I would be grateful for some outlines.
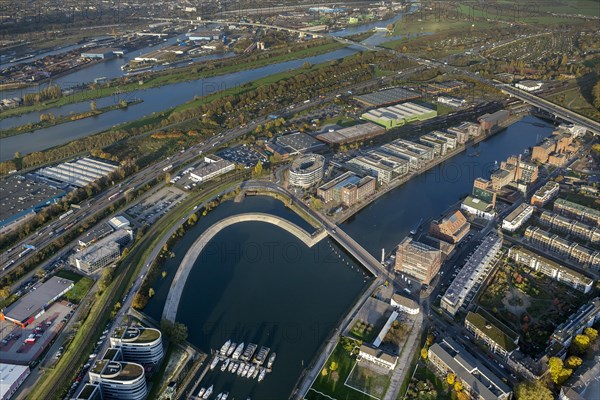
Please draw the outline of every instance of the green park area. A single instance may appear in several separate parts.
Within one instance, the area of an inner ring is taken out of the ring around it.
[[[351,335],[360,340],[364,342],[371,342],[378,334],[379,330],[375,329],[374,325],[358,319],[350,331]]]
[[[420,362],[416,368],[414,375],[410,380],[405,397],[403,392],[400,393],[400,397],[397,399],[420,400],[450,400],[456,398],[456,393],[450,389],[449,385],[438,377],[424,364]]]
[[[65,299],[72,303],[80,303],[81,301],[89,291],[94,284],[94,281],[91,277],[83,276],[75,272],[67,270],[61,270],[55,276],[71,280],[74,282],[74,287],[70,291],[65,294]]]
[[[341,337],[334,350],[326,362],[324,367],[305,396],[305,400],[324,400],[328,399],[351,400],[365,400],[381,397],[366,393],[376,393],[381,392],[379,388],[384,387],[383,394],[389,383],[389,377],[378,375],[369,370],[362,368],[357,369],[357,362],[356,358],[361,342],[347,337]],[[347,385],[350,381],[355,387]]]
[[[520,347],[524,353],[534,356],[538,355],[545,349],[548,338],[558,325],[564,321],[585,302],[586,298],[583,294],[543,274],[516,266],[510,260],[505,260],[501,268],[497,271],[479,299],[479,303],[483,308],[520,335]]]

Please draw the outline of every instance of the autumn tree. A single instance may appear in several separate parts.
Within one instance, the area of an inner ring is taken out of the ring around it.
[[[583,362],[581,358],[573,355],[573,356],[568,357],[565,362],[565,364],[568,368],[573,369],[574,369],[582,364],[582,362]]]
[[[148,291],[148,297],[151,298],[154,296],[155,292],[153,288],[149,288]]]
[[[460,380],[456,380],[454,384],[454,390],[457,392],[461,392],[463,389],[463,385],[461,381]]]
[[[576,354],[582,354],[586,351],[590,344],[590,337],[586,335],[582,334],[578,334],[580,335],[576,335],[572,342],[571,346],[571,350]]]
[[[586,336],[590,339],[590,343],[591,342],[595,341],[598,336],[598,330],[594,329],[596,328],[589,327],[587,328],[585,328],[583,332],[585,336]]]
[[[449,373],[447,376],[446,380],[449,385],[454,385],[455,381],[455,375],[453,373]]]
[[[542,382],[538,381],[532,382],[522,382],[516,385],[515,390],[515,395],[518,400],[553,400],[554,398],[552,393]]]
[[[421,350],[421,354],[420,352],[421,357],[423,360],[427,360],[428,356],[428,352],[426,348],[424,346]]]
[[[135,296],[132,303],[133,308],[140,310],[144,309],[147,304],[148,300],[148,297],[138,292]]]
[[[560,358],[556,357],[551,357],[549,360],[549,368],[550,372],[553,382],[557,384],[557,385],[561,385],[569,378],[572,373],[572,369],[568,368],[564,368],[563,362]]]

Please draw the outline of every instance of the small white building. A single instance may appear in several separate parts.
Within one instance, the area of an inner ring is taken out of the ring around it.
[[[471,196],[467,196],[461,204],[461,210],[468,212],[468,213],[484,219],[489,221],[494,219],[496,215],[492,205],[480,199]]]
[[[359,359],[365,360],[379,366],[392,370],[396,367],[398,357],[389,354],[377,348],[368,345],[362,344],[359,350]]]
[[[529,92],[533,92],[538,90],[542,88],[543,85],[542,82],[529,80],[524,80],[515,84],[515,86],[519,89],[524,90]]]
[[[513,232],[520,228],[533,214],[534,207],[525,203],[523,203],[510,213],[502,222],[502,229],[503,229],[509,232]]]
[[[399,310],[408,314],[415,315],[419,313],[420,309],[419,305],[413,300],[399,294],[394,294],[391,298],[390,302],[391,306]]]

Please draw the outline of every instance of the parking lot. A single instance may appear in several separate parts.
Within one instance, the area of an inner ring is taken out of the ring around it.
[[[180,189],[175,187],[170,187],[162,189],[148,198],[128,209],[126,213],[135,225],[140,226],[145,225],[143,224],[151,225],[168,212],[185,198],[186,193]]]
[[[67,302],[62,302],[54,303],[47,311],[24,329],[9,321],[0,321],[0,358],[3,362],[19,364],[23,365],[37,359],[48,346],[52,340],[61,330],[74,311],[73,306],[69,306]]]
[[[245,145],[236,146],[236,147],[226,149],[216,154],[226,160],[231,161],[244,166],[245,168],[249,168],[254,167],[259,161],[266,162],[268,158],[263,154],[253,148],[253,147]]]

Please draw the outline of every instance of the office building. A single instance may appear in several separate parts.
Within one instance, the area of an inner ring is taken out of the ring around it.
[[[540,208],[547,204],[551,200],[559,194],[560,185],[556,182],[552,181],[548,181],[547,183],[535,192],[531,199],[530,204],[539,208]]]
[[[465,319],[465,328],[470,332],[474,334],[475,338],[484,341],[491,351],[500,355],[506,358],[513,352],[519,348],[518,344],[519,338],[518,334],[492,316],[483,310],[477,312],[473,312],[469,311]]]
[[[438,137],[432,134],[425,134],[420,137],[419,140],[421,143],[434,149],[434,156],[438,157],[446,154],[447,150],[447,144],[446,139]]]
[[[491,114],[485,114],[479,117],[478,120],[479,123],[483,132],[489,133],[498,129],[507,121],[510,116],[510,112],[506,110],[501,110]]]
[[[509,387],[498,377],[474,357],[463,347],[450,338],[446,338],[442,343],[435,343],[429,347],[428,354],[428,364],[433,367],[435,372],[444,380],[449,373],[454,374],[456,379],[461,381],[465,392],[469,394],[470,398],[480,400],[507,400],[511,398],[512,393]]]
[[[523,204],[521,204],[515,209],[506,217],[502,220],[502,229],[503,229],[509,232],[513,232],[520,228],[524,223],[528,221],[533,214],[534,207],[523,202]]]
[[[554,201],[554,211],[558,213],[594,226],[600,225],[600,210],[584,206],[564,199],[559,198]]]
[[[533,92],[538,90],[542,88],[543,84],[542,82],[530,80],[524,80],[517,83],[515,83],[515,87],[519,89],[524,90],[529,92]]]
[[[317,194],[325,203],[334,202],[339,202],[349,207],[357,203],[362,201],[370,196],[375,192],[376,186],[376,179],[368,175],[362,178],[349,171],[317,188]]]
[[[588,293],[593,289],[594,280],[572,269],[562,265],[530,250],[520,247],[511,247],[508,254],[510,258],[519,264],[540,272],[558,281],[584,293]]]
[[[429,234],[434,237],[453,244],[457,244],[459,242],[469,233],[470,225],[463,214],[458,210],[455,211],[439,220],[433,220],[430,225]]]
[[[396,252],[395,269],[396,271],[410,276],[418,280],[422,283],[428,285],[431,281],[438,273],[441,265],[441,251],[433,247],[423,243],[415,241],[410,237],[407,236],[399,245]]]
[[[147,397],[148,393],[145,377],[144,367],[139,364],[120,361],[114,361],[109,359],[97,360],[89,371],[90,384],[98,386],[101,392],[103,400],[143,400]]]
[[[323,156],[314,154],[306,154],[295,159],[289,169],[289,184],[296,187],[307,188],[319,183],[323,177],[324,173],[324,165],[325,161]]]
[[[498,235],[490,234],[484,238],[480,245],[473,251],[472,255],[468,258],[447,290],[441,300],[441,308],[453,316],[459,311],[474,286],[484,280],[495,265],[497,256],[501,250],[502,240]]]
[[[74,257],[76,267],[87,274],[93,274],[99,269],[109,265],[120,259],[122,248],[133,239],[133,231],[129,229],[118,229],[110,234],[87,247],[80,250]]]
[[[115,329],[110,338],[111,347],[120,349],[122,353],[124,360],[144,365],[154,365],[159,363],[164,356],[161,331],[157,329],[138,326],[123,326]]]
[[[9,400],[17,391],[26,378],[30,375],[30,368],[27,366],[12,364],[1,362],[0,365],[0,400]]]
[[[204,157],[204,162],[198,167],[189,173],[191,181],[202,183],[212,179],[235,169],[235,165],[233,162],[225,160],[215,155],[211,155]]]
[[[481,125],[470,122],[464,122],[458,126],[449,128],[447,130],[448,132],[456,135],[458,143],[463,144],[467,142],[471,137],[475,137],[479,136],[482,132]]]
[[[389,184],[393,178],[407,174],[409,170],[409,165],[407,160],[387,154],[384,152],[377,150],[371,150],[366,155],[354,157],[347,162],[347,168],[355,168],[359,172],[375,177],[380,184]]]

